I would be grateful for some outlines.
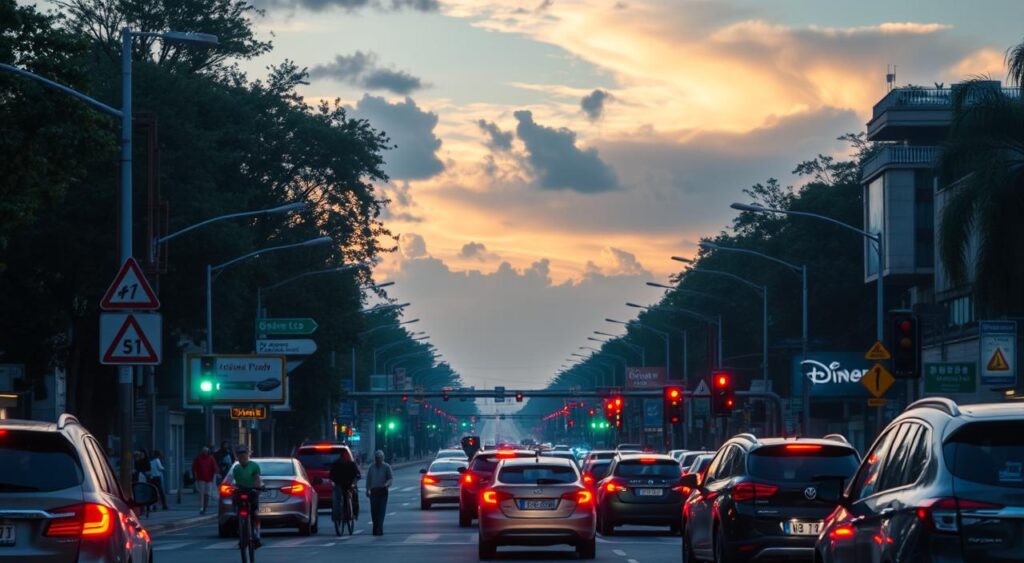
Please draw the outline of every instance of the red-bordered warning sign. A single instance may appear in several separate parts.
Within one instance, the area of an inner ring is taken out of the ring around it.
[[[100,363],[110,365],[155,365],[160,363],[162,346],[161,315],[157,313],[105,313],[100,316]]]
[[[124,263],[115,277],[113,282],[106,292],[100,304],[102,310],[155,310],[160,307],[160,303],[154,291],[145,277],[137,261],[130,257]]]

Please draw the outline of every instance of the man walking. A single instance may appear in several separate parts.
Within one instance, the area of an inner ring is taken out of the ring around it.
[[[204,515],[207,511],[209,500],[212,494],[215,477],[218,471],[218,465],[215,459],[210,453],[209,447],[203,447],[192,463],[192,471],[196,486],[200,496],[200,515]]]
[[[373,523],[373,536],[383,535],[383,523],[387,506],[388,492],[393,480],[393,473],[390,465],[384,462],[384,452],[378,449],[374,456],[374,463],[370,465],[367,471],[366,480],[367,495],[370,499],[371,511],[371,516]]]

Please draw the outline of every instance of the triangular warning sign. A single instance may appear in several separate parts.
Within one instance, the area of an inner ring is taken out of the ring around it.
[[[876,341],[869,351],[865,355],[865,359],[872,360],[887,360],[891,359],[891,354],[882,343],[881,341]]]
[[[159,308],[160,304],[158,298],[145,277],[137,261],[130,257],[122,266],[104,296],[100,304],[102,310],[154,310]]]
[[[701,379],[692,394],[696,396],[699,395],[710,396],[710,390],[705,381],[705,380]]]
[[[989,361],[986,369],[989,371],[1009,371],[1009,366],[1001,349],[997,347],[992,357]]]
[[[149,363],[158,361],[158,356],[146,335],[133,315],[125,316],[125,321],[117,332],[109,347],[103,354],[101,362],[107,364],[122,364]]]

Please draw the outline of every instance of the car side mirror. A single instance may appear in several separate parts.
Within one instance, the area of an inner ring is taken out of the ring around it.
[[[419,473],[424,475],[427,474],[427,469],[425,468],[421,468],[419,471]]]
[[[699,481],[698,475],[694,474],[686,474],[681,476],[679,482],[682,487],[688,488],[692,490],[698,488],[700,484]]]
[[[155,485],[143,482],[137,482],[132,484],[132,499],[130,503],[132,506],[139,507],[151,506],[157,503],[159,499],[159,495],[158,490]]]
[[[845,504],[844,487],[844,483],[845,479],[840,477],[819,477],[814,479],[816,481],[817,495],[817,499],[830,504],[841,505]]]
[[[457,472],[461,474],[465,473],[467,470],[467,468],[465,467],[461,467],[461,466],[457,468]]]

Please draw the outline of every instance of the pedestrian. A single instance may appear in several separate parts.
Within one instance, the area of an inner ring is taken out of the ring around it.
[[[165,469],[162,462],[162,453],[158,450],[154,450],[150,462],[151,468],[150,477],[150,481],[157,489],[160,502],[164,511],[168,510],[165,491],[163,485],[163,481]]]
[[[210,453],[210,448],[204,446],[193,461],[192,466],[192,471],[195,482],[196,488],[200,496],[200,515],[204,515],[207,511],[210,498],[213,493],[214,481],[218,471],[218,465],[214,457]]]
[[[374,455],[374,463],[370,465],[367,471],[366,481],[367,495],[370,499],[371,509],[371,516],[373,523],[373,535],[378,536],[383,535],[383,523],[386,512],[389,489],[393,481],[393,473],[390,465],[384,462],[384,452],[378,449]]]
[[[136,450],[133,455],[134,459],[133,472],[133,482],[150,482],[151,466],[149,458],[143,450]],[[140,509],[142,514],[148,517],[152,509],[151,505],[146,505]]]
[[[221,443],[220,449],[213,453],[219,467],[219,475],[226,477],[231,467],[235,461],[234,453],[228,441],[226,440]]]

